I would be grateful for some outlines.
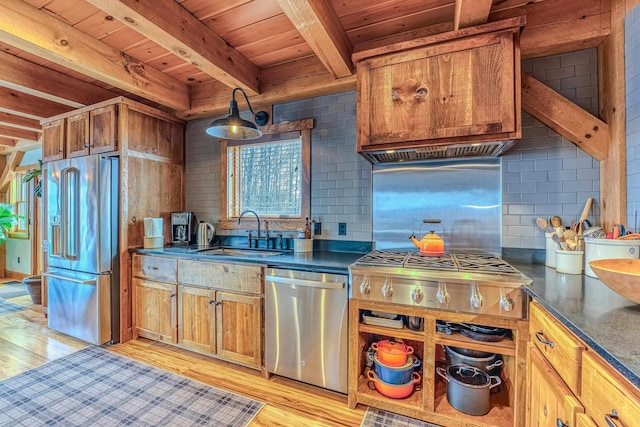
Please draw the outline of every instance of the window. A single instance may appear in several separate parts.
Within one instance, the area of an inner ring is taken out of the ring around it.
[[[263,127],[263,136],[257,140],[245,141],[222,141],[222,185],[221,228],[247,228],[243,221],[243,226],[238,227],[237,219],[243,211],[249,209],[255,211],[261,218],[269,222],[269,228],[275,230],[293,230],[304,224],[304,219],[310,215],[309,203],[310,185],[309,175],[310,161],[310,130],[313,124],[313,119]],[[247,222],[253,220],[247,216]]]
[[[14,238],[19,238],[28,239],[29,237],[28,229],[29,217],[29,183],[23,183],[24,173],[16,172],[11,182],[8,199],[13,208],[14,213],[21,216],[18,220],[18,224],[13,227],[9,234],[9,237]]]

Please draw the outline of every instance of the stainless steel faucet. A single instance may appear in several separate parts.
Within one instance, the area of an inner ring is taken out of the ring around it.
[[[256,246],[257,248],[258,242],[260,239],[260,219],[258,215],[255,211],[251,210],[244,210],[240,215],[238,219],[238,224],[242,223],[241,222],[242,217],[247,213],[251,213],[251,214],[255,215],[257,222],[257,229]],[[252,241],[251,235],[249,235],[249,247],[251,247],[251,239]]]

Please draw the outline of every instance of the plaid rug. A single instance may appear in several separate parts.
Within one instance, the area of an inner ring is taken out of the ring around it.
[[[13,281],[11,282],[7,282],[0,284],[0,298],[7,299],[27,295],[28,291],[26,287],[22,282]]]
[[[92,346],[70,355],[0,382],[0,426],[10,425],[29,426],[111,426],[120,425],[143,426],[246,426],[265,404],[260,402],[218,389],[115,354],[98,347]]]
[[[371,407],[368,407],[360,427],[440,427],[437,425],[394,413]]]
[[[0,315],[4,315],[8,314],[27,309],[27,307],[25,306],[13,303],[0,298]]]

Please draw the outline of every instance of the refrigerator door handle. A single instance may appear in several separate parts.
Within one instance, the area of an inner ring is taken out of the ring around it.
[[[95,284],[97,283],[96,279],[81,280],[59,275],[54,274],[50,273],[43,273],[42,275],[46,277],[62,280],[76,283],[81,284]]]
[[[62,246],[62,258],[69,260],[75,260],[79,258],[78,250],[79,224],[79,214],[78,210],[79,204],[79,189],[80,171],[75,168],[64,168],[61,174],[61,199],[61,207],[63,218],[61,222],[63,239]]]

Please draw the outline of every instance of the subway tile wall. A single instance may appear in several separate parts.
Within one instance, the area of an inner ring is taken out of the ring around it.
[[[638,214],[640,210],[640,6],[636,6],[626,17],[625,22],[625,63],[626,93],[627,171],[627,220],[628,228],[636,232],[640,232]]]
[[[554,215],[560,216],[565,224],[578,219],[588,197],[595,198],[589,219],[594,224],[599,224],[599,162],[523,110],[522,117],[522,139],[517,141],[514,147],[502,156],[503,198],[502,230],[503,234],[503,247],[545,249],[544,234],[536,225],[536,217],[549,218]],[[597,87],[597,49],[588,49],[569,53],[522,61],[522,70],[534,77],[594,115],[598,112]]]
[[[503,195],[503,214],[502,219],[503,247],[544,249],[544,236],[535,223],[536,216],[547,217],[558,215],[567,223],[579,217],[586,199],[591,196],[596,200],[590,218],[594,224],[600,221],[594,214],[599,211],[599,162],[523,111],[523,138],[502,157]],[[277,105],[273,107],[274,122],[307,118],[315,118],[315,127],[312,132],[312,218],[322,222],[322,235],[318,239],[372,241],[372,190],[371,165],[356,153],[355,92],[345,92]],[[220,215],[220,159],[219,148],[214,139],[205,134],[205,128],[213,118],[189,121],[186,136],[186,208],[195,212],[199,218],[216,224]],[[525,61],[521,64],[524,70],[592,113],[597,114],[597,76],[596,49],[592,49]],[[338,236],[338,225],[341,221],[347,224],[346,236]]]
[[[314,118],[315,125],[312,131],[311,174],[312,191],[311,206],[312,219],[322,223],[322,233],[316,239],[372,241],[372,182],[371,165],[356,153],[355,92],[346,92],[273,106],[273,123],[310,118]],[[205,133],[205,129],[213,118],[188,121],[186,133],[186,208],[196,213],[198,219],[212,222],[220,234],[246,234],[241,231],[219,231],[217,226],[220,216],[220,151],[217,142]],[[346,235],[338,235],[338,223],[346,223]]]

